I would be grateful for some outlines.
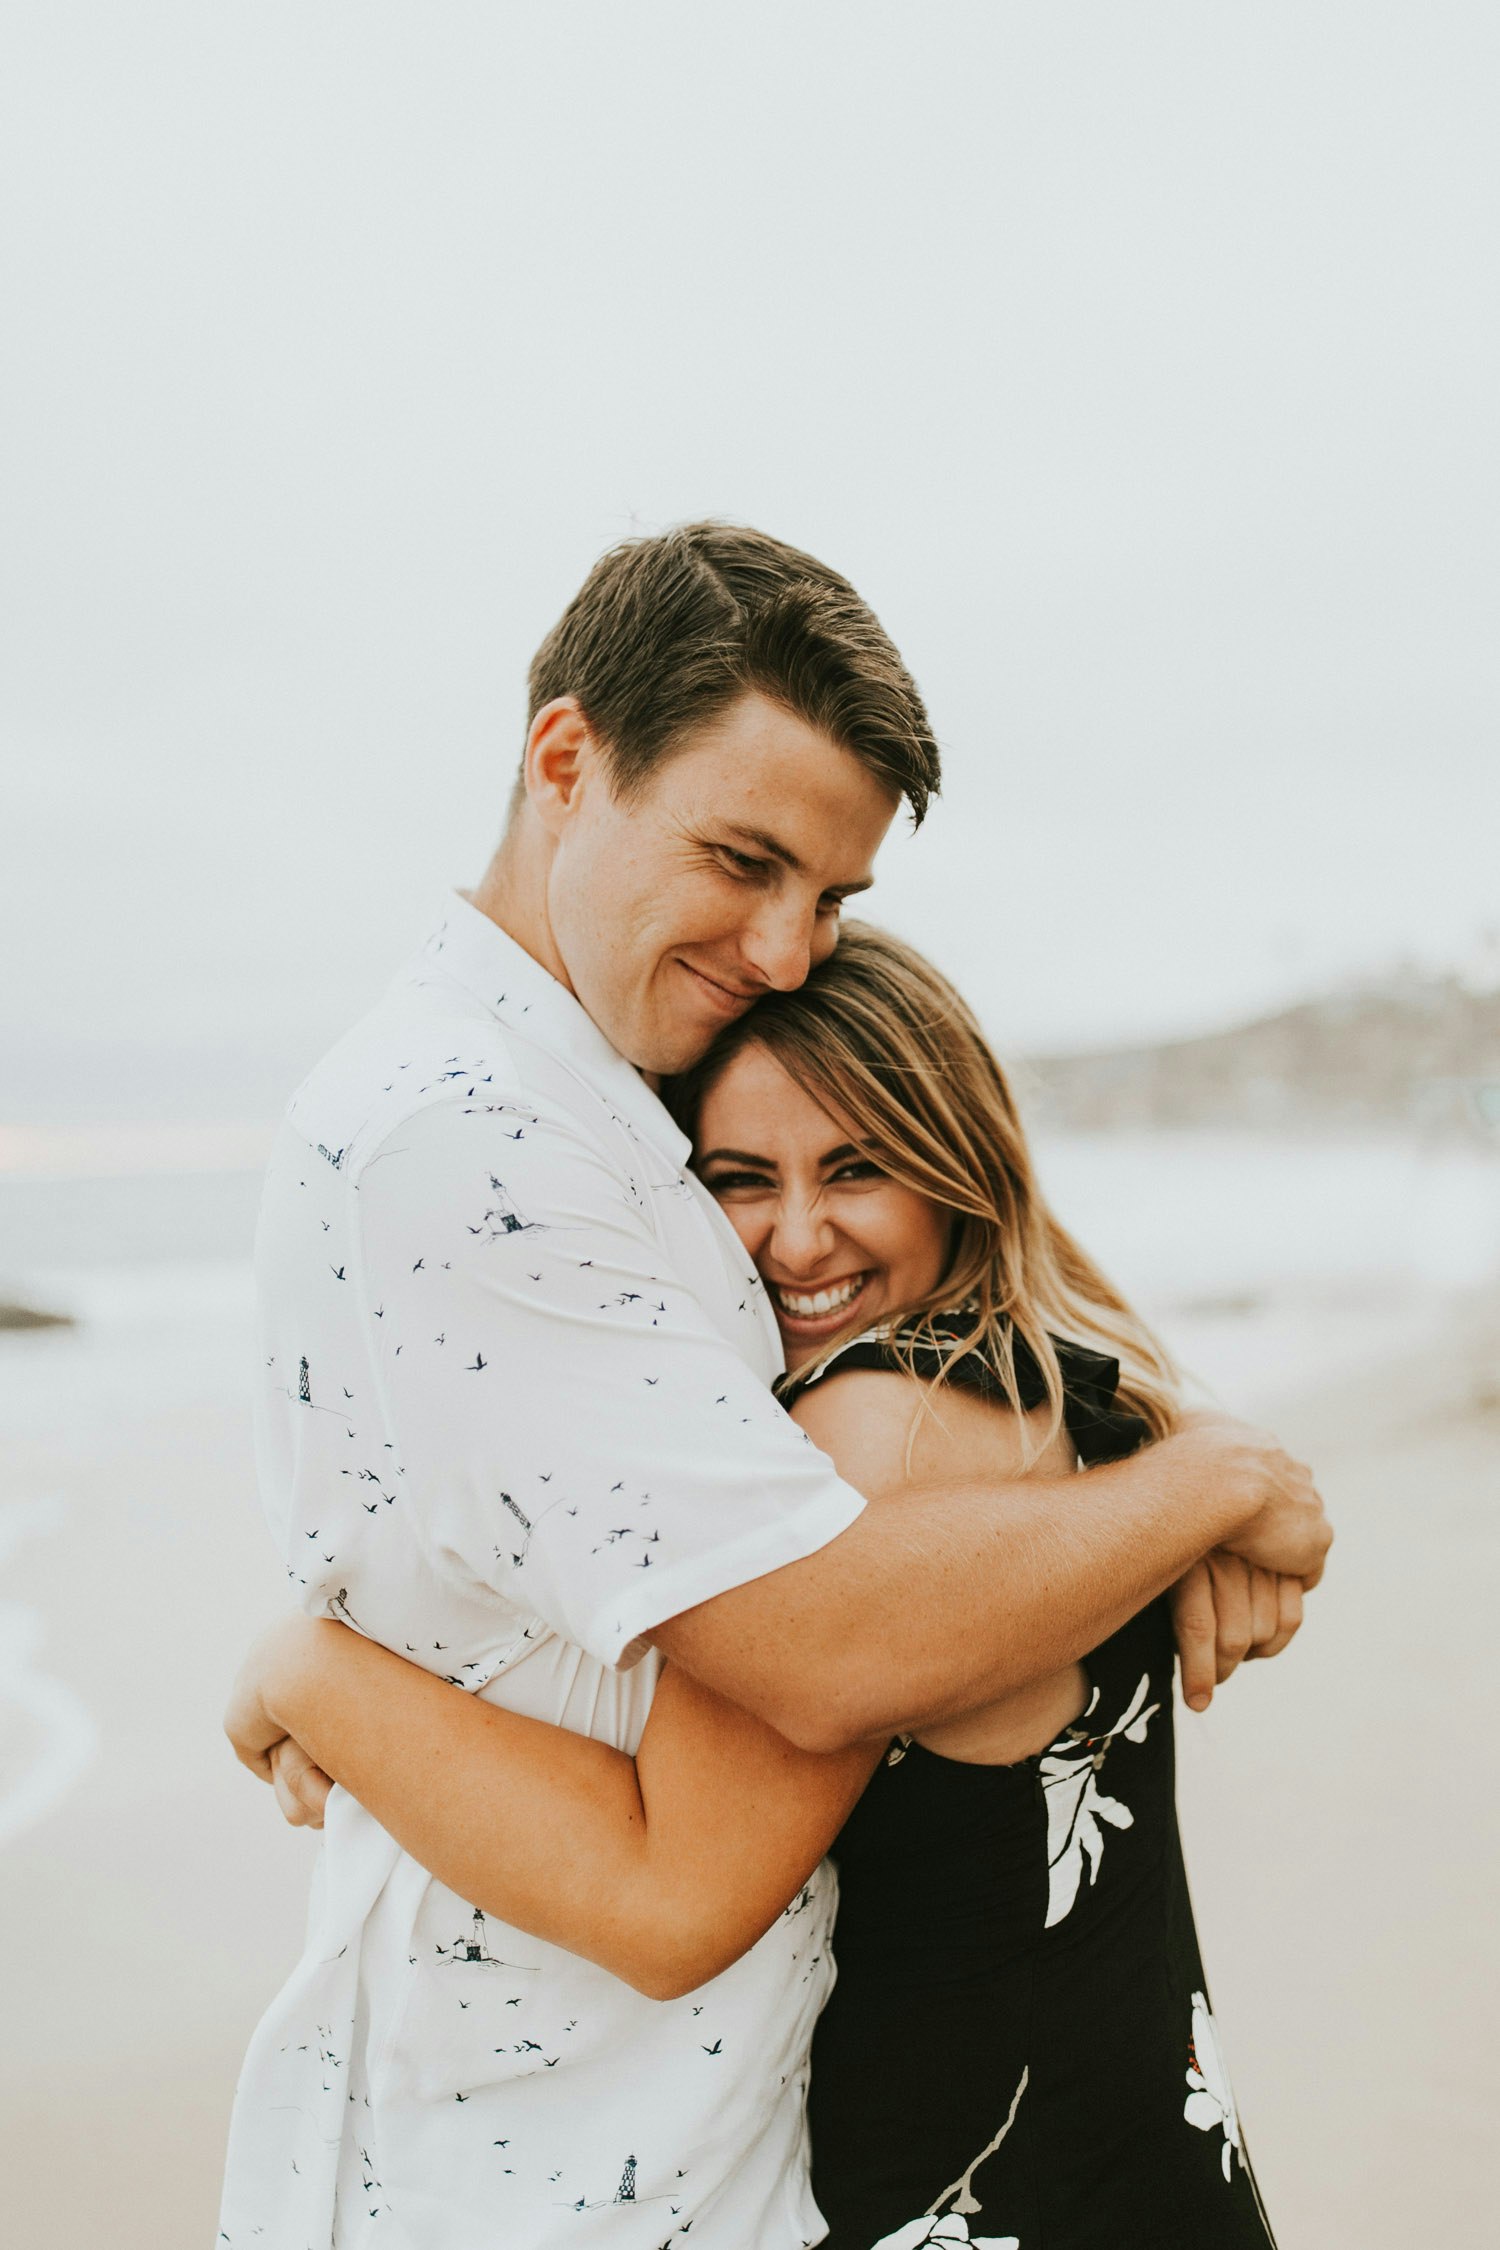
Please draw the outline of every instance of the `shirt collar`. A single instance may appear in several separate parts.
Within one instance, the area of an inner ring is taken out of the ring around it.
[[[628,1118],[679,1169],[685,1164],[692,1145],[636,1069],[613,1046],[571,993],[494,921],[460,893],[450,891],[418,957],[456,981],[497,1018],[559,1056]]]

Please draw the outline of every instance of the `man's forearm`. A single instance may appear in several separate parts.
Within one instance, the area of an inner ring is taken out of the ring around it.
[[[1124,1461],[1065,1478],[909,1491],[874,1501],[853,1526],[816,1554],[670,1620],[654,1637],[668,1655],[710,1686],[761,1716],[806,1750],[832,1750],[899,1727],[927,1724],[998,1698],[1083,1656],[1169,1586],[1207,1550],[1244,1532],[1262,1495],[1233,1453],[1186,1431]],[[1293,1538],[1285,1567],[1298,1568]]]

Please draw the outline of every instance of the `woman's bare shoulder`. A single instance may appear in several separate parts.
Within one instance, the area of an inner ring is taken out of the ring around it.
[[[1023,1416],[959,1383],[929,1384],[899,1370],[862,1368],[828,1372],[799,1395],[791,1410],[794,1418],[855,1488],[872,1498],[910,1483],[929,1484],[1017,1476],[1026,1465],[1025,1436],[1034,1449],[1046,1435],[1045,1409]],[[1074,1453],[1064,1432],[1037,1465],[1043,1473],[1063,1474],[1074,1465]]]

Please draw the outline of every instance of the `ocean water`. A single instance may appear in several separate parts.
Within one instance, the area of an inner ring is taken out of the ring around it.
[[[253,1311],[250,1253],[259,1187],[258,1174],[164,1173],[102,1177],[0,1177],[0,1298],[70,1315],[74,1326],[0,1332],[0,1846],[49,1815],[88,1770],[97,1753],[99,1724],[85,1700],[66,1679],[57,1653],[67,1643],[75,1556],[90,1543],[90,1511],[75,1500],[80,1485],[106,1506],[134,1430],[154,1419],[205,1408],[242,1419],[248,1456],[248,1389]],[[19,1567],[44,1593],[25,1605],[8,1594]]]
[[[1364,1363],[1385,1363],[1428,1342],[1463,1293],[1500,1281],[1500,1150],[1397,1142],[1279,1142],[1242,1135],[1058,1136],[1039,1148],[1043,1181],[1058,1213],[1152,1321],[1207,1396],[1237,1410],[1273,1416],[1277,1403]],[[108,1489],[111,1461],[141,1421],[211,1410],[229,1431],[242,1427],[247,1476],[252,1306],[250,1255],[259,1180],[254,1172],[156,1172],[127,1177],[0,1177],[0,1293],[72,1314],[75,1326],[0,1335],[0,1841],[44,1817],[86,1769],[95,1742],[92,1717],[47,1664],[56,1621],[5,1597],[5,1570],[23,1549],[65,1552],[69,1517],[49,1483]]]
[[[43,1654],[46,1624],[38,1613],[0,1598],[0,1846],[49,1814],[86,1770],[96,1753],[98,1730],[83,1698],[46,1668]],[[63,1512],[54,1501],[34,1497],[0,1501],[0,1572],[14,1552],[31,1537],[54,1535],[62,1528]]]
[[[1202,1392],[1237,1411],[1259,1413],[1369,1361],[1386,1361],[1427,1341],[1458,1299],[1500,1281],[1500,1140],[1490,1146],[1399,1139],[1285,1140],[1247,1134],[1185,1133],[1060,1137],[1038,1148],[1043,1184],[1055,1210],[1158,1331]]]

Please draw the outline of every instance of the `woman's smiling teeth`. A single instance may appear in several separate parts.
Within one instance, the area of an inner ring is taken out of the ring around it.
[[[870,1277],[867,1271],[811,1292],[795,1290],[779,1284],[772,1284],[772,1294],[779,1309],[790,1318],[803,1321],[823,1318],[847,1308],[861,1292]]]

